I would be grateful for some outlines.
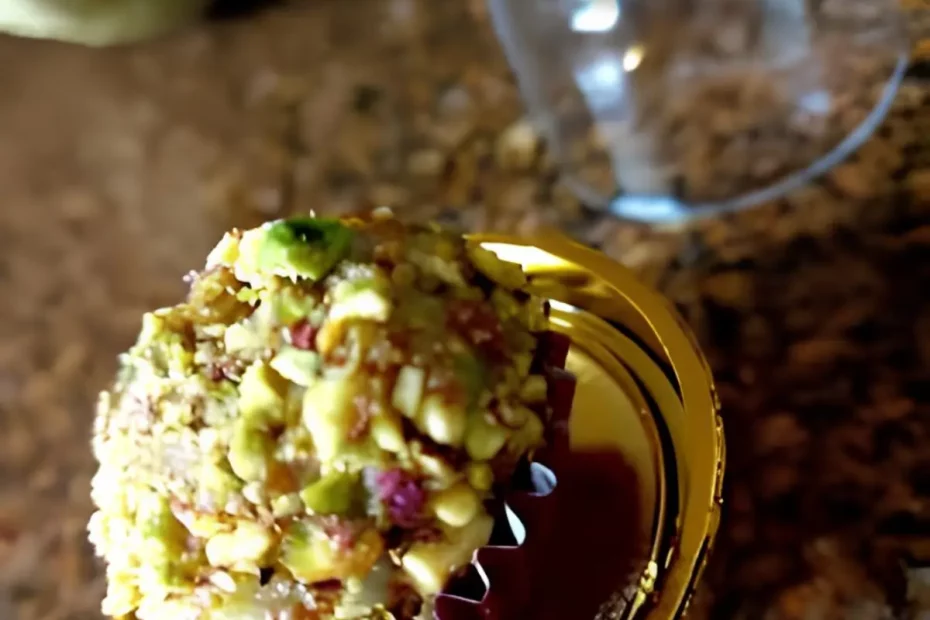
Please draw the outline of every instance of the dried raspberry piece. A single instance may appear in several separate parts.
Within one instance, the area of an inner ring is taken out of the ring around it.
[[[392,469],[385,471],[376,471],[367,473],[366,480],[377,498],[385,508],[387,516],[392,523],[404,528],[415,528],[422,524],[423,518],[423,511],[426,501],[426,494],[417,480],[401,469]]]
[[[485,302],[470,300],[456,300],[450,304],[447,313],[447,323],[449,328],[457,332],[491,359],[500,359],[506,357],[506,345],[502,326],[498,317],[491,306]]]
[[[319,329],[310,324],[306,319],[302,319],[289,328],[289,333],[291,344],[296,348],[306,350],[315,350],[316,336]]]

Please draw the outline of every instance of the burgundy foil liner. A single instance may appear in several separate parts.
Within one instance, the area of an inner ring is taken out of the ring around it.
[[[494,507],[495,527],[490,544],[477,550],[471,563],[461,576],[455,577],[435,599],[434,620],[489,620],[519,618],[527,612],[530,602],[535,567],[544,567],[546,542],[552,534],[557,496],[557,472],[560,461],[569,450],[569,421],[575,389],[575,378],[564,369],[570,345],[569,337],[550,332],[541,338],[539,355],[534,363],[534,372],[543,372],[549,380],[548,401],[552,415],[547,431],[547,446],[515,475],[513,491]],[[517,533],[510,525],[506,506],[518,518],[525,532],[524,540],[517,540]]]

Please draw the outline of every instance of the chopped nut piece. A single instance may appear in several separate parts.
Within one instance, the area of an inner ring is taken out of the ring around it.
[[[274,544],[274,540],[271,534],[259,524],[247,521],[240,521],[233,532],[217,534],[208,541],[205,548],[205,552],[210,565],[216,567],[228,567],[239,563],[256,564],[260,562]]]
[[[302,512],[304,508],[300,495],[295,493],[290,493],[276,498],[271,503],[273,516],[277,519],[281,519],[296,516]]]
[[[478,514],[481,507],[480,499],[474,489],[466,483],[460,483],[435,495],[433,499],[432,506],[437,518],[451,527],[464,527]]]
[[[467,474],[468,483],[475,489],[479,491],[490,491],[494,481],[492,468],[486,463],[473,462],[468,465]]]
[[[449,576],[470,561],[473,550],[487,543],[493,527],[493,519],[486,514],[480,516],[463,528],[449,532],[450,538],[449,542],[425,543],[416,543],[402,556],[402,566],[421,592],[432,594],[439,592],[445,584]]]
[[[520,266],[513,263],[506,262],[499,259],[496,254],[477,245],[469,244],[468,249],[468,254],[475,267],[491,280],[507,289],[519,289],[527,285],[527,279]]]
[[[242,377],[239,387],[239,408],[242,415],[257,422],[264,422],[281,421],[283,417],[284,396],[287,390],[287,381],[271,367],[261,361],[257,361],[247,368]]]
[[[465,442],[466,449],[470,457],[476,461],[486,461],[494,458],[507,442],[508,438],[508,431],[499,425],[493,425],[487,421],[487,415],[473,415],[469,422]]]
[[[312,351],[301,350],[293,347],[283,347],[275,356],[269,364],[279,375],[295,384],[305,387],[310,386],[316,379],[320,364],[319,355]]]
[[[456,403],[446,401],[441,395],[430,395],[424,400],[420,411],[418,415],[419,425],[432,439],[438,443],[455,447],[460,446],[464,439],[466,428],[466,413],[463,407]]]
[[[520,389],[520,398],[525,402],[534,404],[546,401],[548,385],[545,377],[538,375],[532,375],[526,379]]]
[[[234,473],[241,479],[245,481],[262,481],[267,477],[270,446],[270,439],[264,431],[251,425],[246,419],[242,418],[235,423],[228,456],[229,462]]]
[[[423,395],[426,376],[425,370],[411,366],[405,366],[400,369],[392,396],[392,405],[410,419],[416,417]]]

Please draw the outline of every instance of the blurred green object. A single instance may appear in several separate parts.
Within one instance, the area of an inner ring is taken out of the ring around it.
[[[130,43],[163,35],[201,17],[214,0],[0,0],[0,31],[24,37],[52,39],[91,46],[103,46]]]

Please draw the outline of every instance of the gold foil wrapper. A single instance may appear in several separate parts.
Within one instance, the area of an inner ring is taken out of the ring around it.
[[[682,617],[706,564],[720,520],[725,448],[719,405],[710,370],[687,326],[664,298],[638,281],[632,272],[597,251],[575,243],[560,234],[547,234],[529,240],[503,235],[478,235],[471,237],[503,259],[523,265],[536,291],[551,300],[553,329],[569,336],[573,342],[567,365],[578,379],[571,424],[572,449],[617,449],[635,470],[640,485],[641,535],[648,547],[627,584],[618,584],[616,595],[603,603],[598,619],[667,620]]]

